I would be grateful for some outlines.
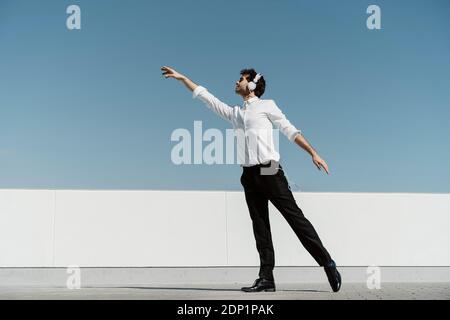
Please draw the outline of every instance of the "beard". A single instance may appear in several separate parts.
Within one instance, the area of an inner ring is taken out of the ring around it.
[[[235,93],[240,94],[238,95],[243,95],[247,94],[246,91],[247,90],[244,90],[239,87],[235,87]]]

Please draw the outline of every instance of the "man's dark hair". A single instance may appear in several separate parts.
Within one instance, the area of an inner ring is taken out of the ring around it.
[[[255,89],[254,92],[257,97],[261,97],[264,94],[266,85],[264,77],[262,76],[258,81]],[[247,80],[249,82],[253,80],[256,77],[257,73],[254,69],[250,68],[251,69],[244,69],[240,71],[241,76],[248,75]]]

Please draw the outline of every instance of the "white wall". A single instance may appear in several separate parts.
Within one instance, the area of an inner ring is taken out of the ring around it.
[[[195,266],[258,266],[259,262],[251,227],[251,222],[242,192],[202,191],[162,191],[14,190],[0,189],[0,267],[64,267],[71,265],[86,267]],[[294,193],[297,202],[307,218],[312,222],[335,261],[342,266],[450,266],[450,194],[314,193]],[[271,205],[271,223],[277,266],[316,266],[315,262],[299,241],[279,212]]]

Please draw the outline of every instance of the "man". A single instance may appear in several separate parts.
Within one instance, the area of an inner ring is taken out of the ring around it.
[[[244,104],[242,108],[237,106],[232,107],[224,103],[208,92],[205,88],[194,83],[189,78],[169,67],[165,66],[161,68],[165,78],[173,78],[181,81],[187,88],[193,92],[193,97],[201,99],[207,106],[221,117],[231,123],[236,131],[240,130],[245,135],[244,139],[238,139],[238,151],[245,156],[242,162],[243,170],[241,181],[244,188],[246,200],[252,222],[256,245],[260,258],[260,265],[259,278],[249,287],[244,287],[240,290],[247,292],[275,291],[273,272],[275,261],[269,221],[268,200],[277,208],[287,221],[303,245],[313,257],[319,265],[324,267],[329,282],[334,292],[339,291],[341,284],[341,277],[334,262],[322,243],[312,224],[307,220],[296,203],[279,162],[280,156],[274,147],[272,132],[274,126],[290,139],[305,150],[312,156],[312,161],[320,171],[322,166],[329,175],[328,166],[297,129],[289,122],[273,100],[266,100],[260,99],[265,90],[265,79],[253,69],[245,69],[240,72],[240,78],[236,83],[235,92],[243,98]]]

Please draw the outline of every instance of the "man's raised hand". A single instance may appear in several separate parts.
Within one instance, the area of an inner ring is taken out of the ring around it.
[[[180,73],[179,73],[175,70],[174,69],[167,66],[164,66],[160,69],[164,72],[162,73],[165,78],[174,78],[178,80],[182,80],[184,77],[185,76]]]

